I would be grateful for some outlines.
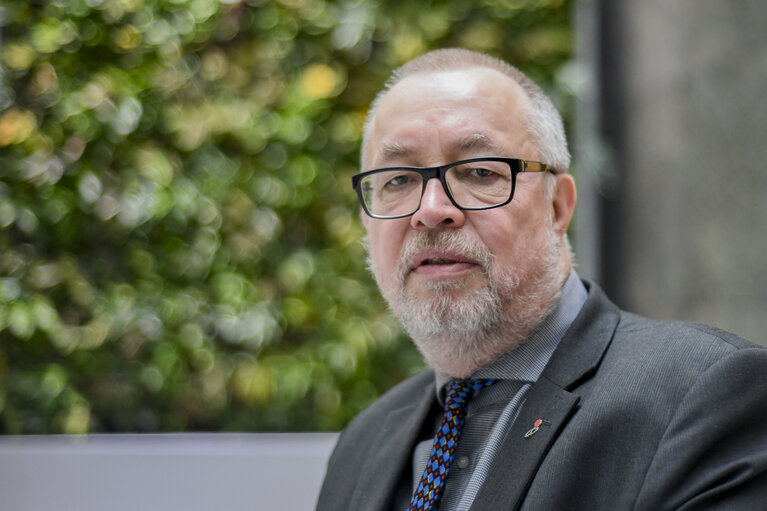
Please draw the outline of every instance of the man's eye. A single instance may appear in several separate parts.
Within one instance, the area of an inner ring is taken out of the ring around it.
[[[476,177],[489,177],[495,174],[492,170],[487,169],[483,168],[474,168],[469,170],[468,175]]]
[[[386,182],[386,187],[397,187],[405,185],[411,180],[410,176],[404,175],[399,175],[393,177]]]

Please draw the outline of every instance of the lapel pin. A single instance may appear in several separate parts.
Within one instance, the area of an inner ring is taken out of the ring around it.
[[[538,418],[534,423],[532,428],[525,433],[524,438],[528,438],[530,437],[539,431],[540,427],[543,423],[543,419]]]

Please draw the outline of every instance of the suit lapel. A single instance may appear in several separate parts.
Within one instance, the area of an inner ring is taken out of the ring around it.
[[[596,370],[612,339],[620,318],[620,311],[596,284],[584,280],[589,291],[589,295],[580,312],[567,331],[541,376],[566,389],[573,389]]]
[[[533,387],[525,405],[507,435],[482,487],[473,502],[471,510],[486,510],[517,509],[519,503],[524,496],[529,485],[540,464],[561,430],[575,411],[579,398],[542,378]],[[538,419],[542,420],[537,430],[533,429]]]
[[[411,462],[412,452],[419,433],[435,399],[435,390],[433,385],[427,385],[412,405],[393,410],[374,437],[370,451],[371,455],[362,468],[355,491],[349,505],[349,509],[361,509],[372,511],[382,511],[390,509],[392,495],[400,480],[403,468]]]
[[[580,398],[573,391],[596,370],[611,340],[619,320],[619,311],[594,283],[586,283],[589,288],[589,295],[581,311],[563,338],[541,376],[534,385],[513,426],[507,434],[484,483],[473,502],[471,510],[484,510],[519,509],[528,489],[546,455],[571,417],[577,412],[577,406]],[[526,438],[525,434],[534,427],[538,419],[542,420],[537,430]]]

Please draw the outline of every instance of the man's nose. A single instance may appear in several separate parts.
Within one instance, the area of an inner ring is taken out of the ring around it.
[[[427,181],[425,190],[424,190],[419,209],[411,216],[411,225],[414,229],[433,228],[441,226],[459,227],[463,225],[465,218],[464,212],[455,206],[448,196],[440,180],[436,178],[432,178]]]

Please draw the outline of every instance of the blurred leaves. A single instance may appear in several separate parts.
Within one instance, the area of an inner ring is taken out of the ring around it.
[[[462,46],[493,53],[518,65],[546,87],[565,110],[570,92],[557,78],[573,51],[567,0],[517,0],[382,2],[370,0],[6,0],[0,8],[0,427],[4,433],[218,430],[336,430],[388,388],[423,367],[420,357],[392,319],[366,270],[361,227],[349,177],[356,172],[361,125],[368,105],[392,68],[433,47]]]

